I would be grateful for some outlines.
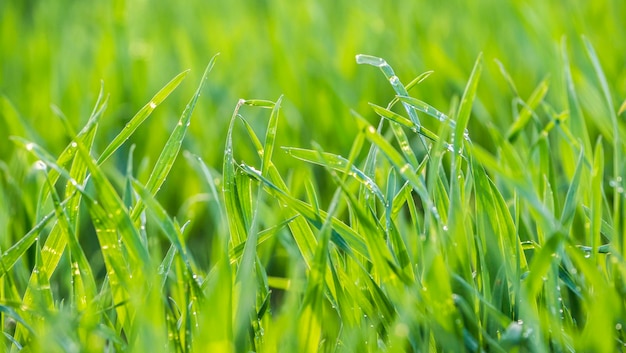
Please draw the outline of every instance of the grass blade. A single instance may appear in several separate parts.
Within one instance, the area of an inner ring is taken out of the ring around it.
[[[155,94],[151,100],[134,115],[122,130],[104,150],[98,159],[98,164],[100,164],[107,160],[135,131],[151,114],[179,85],[191,70],[186,70],[176,76]]]

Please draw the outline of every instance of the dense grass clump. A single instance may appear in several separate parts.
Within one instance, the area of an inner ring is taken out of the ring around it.
[[[93,4],[103,15],[99,18],[77,4],[66,11],[90,16],[91,22],[72,22],[42,43],[48,21],[60,18],[61,7],[45,3],[0,3],[1,48],[17,47],[5,30],[23,26],[32,52],[54,61],[49,44],[67,51],[70,36],[89,65],[106,66],[103,57],[117,53],[106,79],[96,98],[66,81],[83,72],[47,71],[4,50],[2,73],[21,82],[14,90],[0,77],[0,172],[0,316],[3,337],[0,350],[32,352],[431,352],[527,352],[618,351],[626,348],[626,241],[624,104],[616,104],[625,93],[616,56],[602,61],[605,53],[619,53],[619,44],[612,50],[600,34],[620,30],[612,12],[595,33],[582,16],[577,22],[546,23],[545,28],[532,27],[540,8],[557,17],[566,6],[574,18],[583,10],[595,17],[603,5],[557,5],[542,2],[533,7],[501,5],[497,8],[509,23],[504,27],[478,10],[494,5],[492,1],[478,1],[477,8],[452,10],[423,5],[422,14],[437,14],[483,44],[485,52],[459,47],[456,40],[427,42],[422,64],[442,61],[443,73],[404,74],[424,65],[403,64],[397,73],[384,58],[356,52],[377,53],[393,35],[382,29],[387,21],[398,36],[418,42],[409,29],[438,38],[446,29],[405,17],[415,8],[371,7],[356,3],[350,7],[325,1],[293,6],[279,0],[255,3],[253,9],[235,3],[231,11],[204,14],[199,3],[180,8],[157,1],[154,9],[166,23],[179,23],[199,31],[145,35],[144,30],[164,31],[138,15],[143,3]],[[206,15],[216,22],[220,34],[233,36],[225,53],[210,59],[202,76],[198,70],[175,72],[168,78],[150,68],[188,62],[195,68],[199,57],[188,48],[208,40],[200,35]],[[537,53],[522,64],[530,73],[521,72],[513,59],[518,48],[509,42],[510,50],[492,48],[519,36],[537,41],[516,43]],[[258,49],[263,73],[254,77],[244,51]],[[150,49],[172,44],[171,57],[147,61]],[[300,23],[331,37],[296,45],[307,36]],[[38,70],[42,71],[51,90],[34,90]],[[591,30],[590,37],[543,38]],[[241,39],[246,33],[255,33],[266,45]],[[290,43],[306,52],[288,58]],[[332,18],[347,9],[355,12],[349,17]],[[623,10],[623,3],[610,4],[615,13]],[[266,15],[267,24],[246,10]],[[232,95],[260,97],[264,99],[233,99]],[[189,79],[197,81],[195,92],[189,91]],[[33,100],[32,107],[24,104],[27,92]],[[528,35],[529,27],[542,33]]]

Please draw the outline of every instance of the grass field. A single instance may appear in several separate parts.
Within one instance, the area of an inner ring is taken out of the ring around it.
[[[625,205],[626,5],[623,1],[448,1],[444,5],[423,1],[186,1],[97,0],[93,2],[0,0],[0,303],[1,351],[24,352],[609,352],[626,350],[626,209]]]

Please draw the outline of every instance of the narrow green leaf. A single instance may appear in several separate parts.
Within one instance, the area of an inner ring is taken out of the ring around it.
[[[369,104],[378,115],[391,121],[401,125],[410,128],[414,132],[422,135],[432,141],[438,141],[438,136],[431,131],[421,126],[416,125],[411,121],[396,113],[390,110],[371,103]],[[407,97],[399,97],[403,99]]]
[[[480,53],[475,63],[461,100],[455,127],[454,132],[453,146],[455,151],[462,151],[462,142],[465,140],[470,139],[466,129],[468,124],[474,99],[475,98],[478,84],[482,70],[482,53]]]
[[[323,225],[323,220],[328,214],[322,210],[318,215],[313,207],[299,200],[295,199],[262,175],[259,171],[244,164],[240,166],[244,172],[262,182],[266,185],[271,194],[277,197],[283,202],[287,204],[287,207],[292,209],[304,217],[314,226],[320,230]],[[335,218],[331,218],[333,233],[331,240],[341,249],[345,251],[349,254],[357,253],[369,258],[367,249],[361,236],[344,223]],[[309,244],[312,240],[303,239],[305,244]],[[315,245],[314,242],[307,246]]]
[[[384,205],[385,201],[385,198],[377,184],[349,161],[343,157],[330,153],[298,148],[290,147],[283,147],[283,149],[290,155],[298,159],[330,168],[336,170],[344,172],[347,168],[349,175],[353,177],[358,181],[377,197]]]
[[[238,195],[235,174],[235,163],[233,155],[233,148],[232,135],[234,126],[240,107],[244,104],[244,100],[240,100],[237,104],[230,121],[226,137],[226,141],[223,164],[223,187],[222,189],[231,238],[234,244],[242,244],[246,237],[246,228],[243,214]]]
[[[540,82],[540,83],[533,92],[524,106],[522,110],[513,124],[509,129],[506,135],[509,141],[514,141],[522,130],[528,123],[534,111],[538,105],[542,102],[546,95],[548,91],[549,85],[549,79],[547,78]]]
[[[176,76],[155,94],[153,98],[132,117],[122,130],[104,150],[98,159],[98,164],[100,164],[107,160],[135,131],[151,114],[156,108],[160,104],[174,91],[187,75],[190,70],[186,70]]]
[[[604,152],[601,135],[597,140],[594,152],[594,162],[591,177],[590,200],[591,198],[591,218],[589,243],[592,248],[591,256],[595,259],[597,264],[599,264],[599,260],[597,255],[598,249],[601,245],[602,209],[603,211],[602,203],[604,192],[602,187],[604,176]]]
[[[216,55],[210,61],[205,70],[199,84],[198,88],[183,112],[176,126],[167,141],[151,173],[148,181],[145,186],[153,195],[156,194],[165,180],[178,154],[188,127],[190,123],[191,116],[194,110],[195,106],[207,80],[208,75],[214,66]],[[137,206],[133,211],[133,219],[137,218],[141,207]]]
[[[277,129],[279,113],[281,107],[282,95],[276,102],[272,110],[268,124],[265,139],[264,151],[262,161],[261,170],[264,175],[267,175],[270,166],[271,158],[273,153]]]
[[[583,167],[584,155],[584,151],[581,150],[578,160],[575,172],[567,192],[565,201],[561,215],[560,220],[561,224],[568,230],[571,226],[575,213],[577,205],[579,204],[578,199],[578,193]]]

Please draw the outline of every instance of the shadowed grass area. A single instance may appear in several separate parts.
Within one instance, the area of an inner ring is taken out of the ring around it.
[[[613,351],[623,349],[626,287],[623,123],[626,92],[622,19],[626,9],[620,1],[576,2],[529,1],[506,4],[496,1],[432,3],[306,2],[271,1],[250,2],[186,2],[98,1],[91,3],[12,1],[0,3],[0,269],[0,317],[4,349],[14,352],[225,351],[287,352],[562,351]]]

